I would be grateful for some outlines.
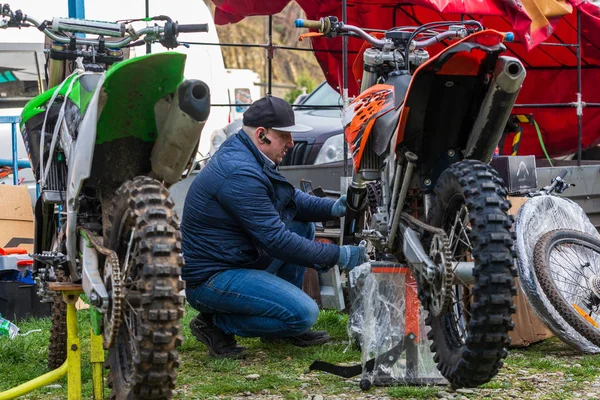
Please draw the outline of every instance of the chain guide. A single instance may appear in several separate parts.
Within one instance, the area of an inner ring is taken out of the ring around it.
[[[415,274],[422,289],[419,297],[422,303],[433,316],[438,317],[445,313],[452,301],[452,287],[454,276],[451,259],[450,243],[447,234],[443,229],[432,226],[425,223],[405,212],[401,213],[401,219],[408,223],[434,235],[430,248],[429,255],[433,261],[439,268],[436,272],[433,280],[429,280],[424,274],[419,273]]]
[[[109,295],[109,306],[103,317],[103,345],[105,350],[114,345],[121,322],[122,318],[122,312],[121,308],[124,297],[121,278],[119,261],[116,252],[102,246],[97,236],[85,228],[81,227],[79,229],[86,235],[96,251],[106,257],[103,276],[103,281]]]

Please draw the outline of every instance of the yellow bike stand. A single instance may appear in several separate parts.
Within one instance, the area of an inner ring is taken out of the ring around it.
[[[67,282],[58,282],[49,284],[50,291],[62,292],[64,300],[67,304],[67,359],[60,367],[56,369],[16,387],[0,393],[0,400],[14,399],[58,380],[66,374],[68,379],[68,400],[82,400],[81,387],[81,364],[80,341],[78,333],[75,303],[83,292],[81,285]],[[91,330],[91,357],[94,400],[104,399],[103,388],[102,371],[104,360],[103,340],[101,335],[95,335]]]

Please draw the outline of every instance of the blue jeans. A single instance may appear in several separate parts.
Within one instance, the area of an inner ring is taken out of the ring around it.
[[[314,325],[319,312],[317,304],[302,290],[305,267],[286,263],[280,260],[274,260],[266,270],[241,269],[232,269],[217,273],[200,285],[186,290],[186,297],[191,306],[202,313],[213,314],[213,323],[225,333],[246,337],[264,337],[269,338],[294,336],[306,332]],[[310,240],[314,240],[314,224],[292,221],[286,225],[287,229]]]

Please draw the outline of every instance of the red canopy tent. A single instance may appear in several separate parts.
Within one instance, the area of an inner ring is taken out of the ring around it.
[[[583,108],[582,127],[582,145],[584,150],[600,143],[600,61],[600,7],[585,0],[410,0],[347,0],[347,23],[365,28],[382,29],[405,25],[419,25],[433,21],[446,20],[477,19],[486,27],[502,31],[514,31],[519,39],[507,44],[508,54],[520,58],[528,71],[513,114],[531,114],[540,128],[545,146],[550,156],[559,156],[578,152],[578,125],[577,108],[569,105],[578,102],[578,18],[580,16],[582,101],[590,105]],[[289,0],[274,0],[263,2],[248,0],[213,0],[216,6],[215,20],[217,24],[234,23],[250,15],[268,15],[278,13],[288,4]],[[314,49],[335,51],[314,53],[332,87],[342,87],[341,39],[313,38],[312,43]],[[342,16],[342,5],[340,0],[296,0],[305,12],[308,19],[318,19],[324,16]],[[534,125],[522,124],[523,130],[519,155],[544,156]],[[348,65],[352,66],[363,41],[352,38],[348,42]],[[348,75],[349,96],[357,94],[358,86],[355,77]],[[512,141],[509,136],[502,153],[509,154]],[[432,55],[440,51],[444,45],[440,44],[429,49]]]

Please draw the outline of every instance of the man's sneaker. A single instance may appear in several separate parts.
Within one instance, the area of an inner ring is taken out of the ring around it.
[[[190,322],[190,329],[195,338],[207,346],[210,356],[222,358],[242,358],[247,355],[245,347],[237,345],[234,335],[227,335],[212,323],[212,315],[203,316],[199,315]]]
[[[266,343],[281,342],[288,342],[296,346],[300,347],[304,347],[316,345],[323,344],[330,341],[331,339],[330,335],[325,331],[316,331],[310,330],[302,334],[296,336],[281,338],[261,338],[261,342],[262,341]]]

